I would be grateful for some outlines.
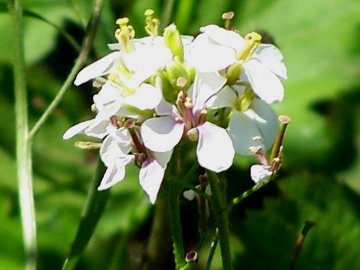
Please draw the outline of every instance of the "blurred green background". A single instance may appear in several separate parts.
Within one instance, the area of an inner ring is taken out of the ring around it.
[[[306,238],[297,269],[360,269],[360,15],[360,1],[356,0],[237,0],[177,0],[171,15],[182,34],[196,34],[200,26],[213,23],[222,25],[221,13],[232,10],[236,13],[232,24],[243,34],[254,30],[263,31],[272,36],[284,55],[289,78],[285,83],[286,92],[284,101],[274,107],[278,113],[292,117],[284,143],[284,166],[277,181],[269,185],[234,209],[230,215],[231,242],[235,269],[288,269],[297,236],[306,219],[317,223]],[[68,91],[59,106],[37,135],[33,145],[34,185],[38,232],[39,260],[38,269],[60,269],[75,234],[92,176],[95,172],[97,153],[83,151],[73,147],[76,140],[62,141],[62,135],[67,128],[76,123],[92,117],[90,108],[93,91],[89,84]],[[74,62],[77,52],[57,29],[33,14],[38,14],[72,36],[80,43],[92,8],[92,0],[26,0],[23,5],[28,15],[25,19],[25,45],[30,121],[31,125],[38,119],[59,90]],[[113,187],[105,213],[76,269],[135,269],[148,236],[153,209],[138,184],[136,169],[131,167],[124,182]],[[13,29],[4,1],[0,1],[0,243],[0,269],[23,269],[23,249],[18,202],[15,155],[15,136],[13,82],[11,62],[12,56]],[[160,17],[168,1],[144,0],[106,1],[89,63],[108,53],[107,44],[114,42],[115,18],[128,16],[139,38],[144,35],[144,10],[153,8]],[[236,164],[228,173],[229,197],[236,196],[251,185],[248,174],[249,166],[254,160],[237,157]],[[221,262],[217,253],[212,269],[221,269]],[[184,210],[192,205],[187,202],[182,202]]]

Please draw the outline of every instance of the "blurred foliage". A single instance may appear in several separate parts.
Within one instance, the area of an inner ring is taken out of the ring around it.
[[[289,80],[285,82],[286,98],[275,110],[292,118],[285,140],[285,162],[278,181],[269,185],[243,202],[232,211],[230,216],[235,269],[288,269],[297,236],[306,220],[314,221],[317,225],[310,231],[300,255],[298,269],[360,269],[360,210],[360,44],[360,2],[356,0],[306,0],[298,2],[289,0],[262,0],[224,1],[206,0],[193,1],[177,0],[170,15],[184,34],[196,34],[200,26],[212,23],[222,24],[221,13],[232,10],[236,13],[233,24],[242,34],[256,29],[268,33],[282,50],[288,69]],[[33,143],[34,185],[40,255],[39,269],[60,269],[75,234],[96,165],[97,153],[78,150],[73,145],[78,138],[67,141],[62,140],[63,131],[75,123],[92,117],[89,109],[93,92],[90,85],[70,89],[55,112],[42,128]],[[45,20],[65,31],[80,43],[91,9],[90,1],[84,0],[25,0],[24,6],[29,15],[25,19],[25,47],[29,96],[30,123],[34,123],[52,100],[73,65],[77,52],[57,29]],[[152,207],[138,185],[137,168],[132,168],[124,181],[113,188],[105,213],[77,268],[82,269],[119,269],[119,265],[126,266],[120,269],[136,269],[150,230]],[[0,150],[0,269],[22,269],[23,253],[17,194],[14,148],[15,134],[11,62],[12,28],[6,5],[0,2],[0,27],[1,31],[0,54],[0,127],[1,131]],[[114,43],[115,18],[128,15],[139,36],[143,35],[143,11],[148,8],[155,9],[160,18],[169,1],[152,0],[122,1],[108,1],[102,16],[96,41],[89,62],[107,53],[107,43]],[[228,174],[229,197],[238,195],[251,185],[248,175],[249,160],[238,157],[236,165]],[[191,224],[193,215],[186,215],[186,208],[192,204],[184,202],[184,223]],[[218,251],[211,269],[221,269]],[[200,256],[199,270],[206,260]],[[44,20],[31,14],[39,14]]]

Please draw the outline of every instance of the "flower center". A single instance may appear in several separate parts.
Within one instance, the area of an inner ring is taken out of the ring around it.
[[[252,33],[248,33],[245,37],[245,45],[243,49],[237,53],[237,57],[236,55],[237,60],[242,61],[247,61],[251,56],[253,52],[257,47],[260,43],[262,38],[261,35],[255,32],[250,32]]]

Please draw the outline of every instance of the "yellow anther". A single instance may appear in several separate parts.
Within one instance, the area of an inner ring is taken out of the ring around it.
[[[128,25],[129,21],[130,20],[126,17],[122,18],[119,18],[116,22],[119,26],[119,27],[115,32],[115,36],[118,41],[121,45],[121,47],[122,51],[126,52],[130,52],[134,50],[133,46],[131,41],[133,40],[135,36],[135,32],[132,26]]]
[[[252,32],[247,34],[246,33],[245,40],[246,40],[259,43],[260,41],[261,43],[262,36],[256,32]]]
[[[245,44],[244,49],[237,53],[237,59],[240,60],[245,61],[249,59],[252,53],[255,49],[260,43],[262,38],[261,35],[255,32],[250,32],[252,33],[248,33],[245,37]]]
[[[151,16],[155,13],[154,10],[150,9],[147,9],[144,14],[146,17]]]
[[[160,23],[159,19],[153,17],[154,13],[155,14],[154,10],[151,9],[147,9],[144,14],[146,18],[145,19],[145,29],[148,34],[153,37],[158,36],[158,30]]]
[[[208,113],[207,109],[202,109],[200,113],[202,115],[207,115]]]
[[[193,105],[190,97],[187,96],[185,99],[185,100],[184,104],[187,109],[193,108],[192,107]]]
[[[126,17],[122,18],[117,19],[116,24],[118,24],[121,29],[124,27],[126,27],[129,22],[129,19]]]

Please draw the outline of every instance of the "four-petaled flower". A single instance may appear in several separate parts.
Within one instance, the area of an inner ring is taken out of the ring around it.
[[[204,116],[205,104],[208,99],[219,91],[226,81],[224,77],[220,76],[216,73],[202,73],[198,72],[196,76],[193,84],[187,93],[181,93],[176,106],[169,103],[163,100],[156,109],[157,114],[161,117],[152,118],[145,121],[141,127],[141,133],[146,147],[153,151],[163,152],[172,150],[185,134],[198,140],[197,151],[196,151],[199,164],[203,167],[216,172],[224,171],[231,166],[234,156],[234,151],[232,143],[225,129],[218,126],[205,120]]]

